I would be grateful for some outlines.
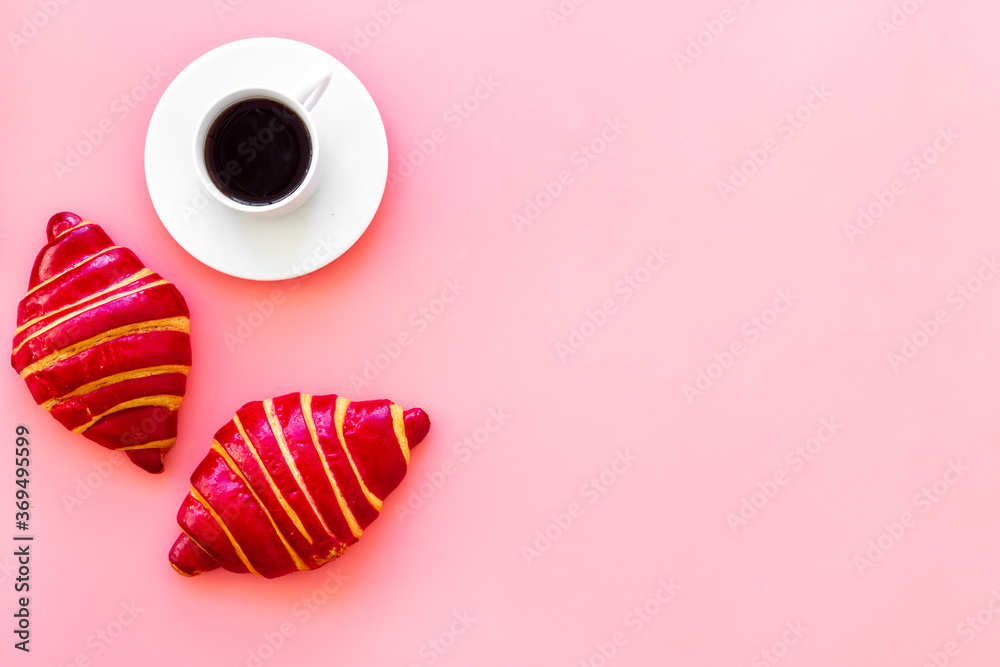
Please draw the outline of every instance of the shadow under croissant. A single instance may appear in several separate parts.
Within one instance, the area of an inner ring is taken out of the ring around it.
[[[297,571],[312,570],[340,556],[380,514],[383,500],[402,481],[408,466],[410,449],[420,443],[429,431],[430,419],[421,408],[405,410],[388,400],[352,401],[335,395],[317,396],[296,393],[246,404],[216,434],[210,450],[191,476],[191,489],[177,513],[181,532],[168,555],[175,571],[188,577],[219,568],[273,578]]]

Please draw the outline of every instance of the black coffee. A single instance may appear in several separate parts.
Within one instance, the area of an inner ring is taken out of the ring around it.
[[[205,142],[204,157],[211,179],[221,192],[235,201],[249,205],[267,205],[281,200],[293,192],[302,182],[308,170],[311,159],[310,137],[304,122],[294,111],[281,102],[270,98],[258,97],[239,101],[224,109],[216,118],[210,127]]]

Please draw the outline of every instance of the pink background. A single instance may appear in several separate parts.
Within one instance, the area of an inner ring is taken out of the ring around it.
[[[993,280],[1000,238],[997,222],[999,5],[992,2],[671,2],[561,3],[569,17],[552,25],[559,2],[318,1],[186,0],[156,3],[8,0],[0,11],[2,301],[8,335],[49,215],[66,208],[93,220],[181,289],[192,308],[194,359],[177,445],[162,476],[150,476],[62,429],[37,406],[13,371],[2,373],[0,501],[0,662],[29,665],[620,665],[994,665],[1000,657],[1000,483],[999,424],[1000,280]],[[198,56],[230,40],[267,35],[300,39],[338,56],[367,86],[384,117],[394,174],[410,159],[421,164],[386,194],[370,229],[344,257],[300,281],[254,283],[215,273],[185,253],[159,223],[145,188],[142,151],[149,118],[168,81]],[[432,433],[414,453],[411,471],[359,545],[319,571],[269,581],[221,572],[183,580],[166,563],[177,508],[214,432],[243,402],[293,391],[387,398],[431,413]],[[13,650],[13,439],[20,422],[32,430],[32,653]],[[78,167],[58,178],[52,166],[107,117],[114,127]],[[879,200],[892,203],[866,229],[851,233],[861,207],[880,213]],[[376,356],[403,332],[413,340],[395,359]],[[436,302],[448,280],[465,287],[442,312]],[[375,360],[385,366],[367,387],[351,384]],[[517,226],[511,215],[534,214],[525,198],[545,205],[530,224]],[[491,433],[482,430],[497,409],[511,416]],[[457,123],[447,110],[464,102],[475,109]],[[148,67],[167,76],[142,91]],[[660,247],[671,257],[662,265],[647,258]],[[443,135],[429,156],[412,152]],[[441,313],[423,327],[421,307]],[[124,117],[117,99],[135,101]],[[478,452],[460,443],[479,437]]]

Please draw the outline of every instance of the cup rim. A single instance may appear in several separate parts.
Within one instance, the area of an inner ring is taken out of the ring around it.
[[[310,187],[317,177],[319,166],[319,152],[320,143],[311,113],[296,99],[288,94],[276,89],[259,86],[245,86],[218,96],[201,114],[196,127],[193,150],[196,172],[204,188],[217,200],[237,212],[260,215],[274,214],[288,207],[294,202],[312,193]],[[231,199],[218,188],[211,177],[204,159],[204,147],[208,131],[215,120],[224,110],[241,101],[254,98],[272,99],[288,106],[304,123],[309,134],[310,156],[310,164],[298,187],[281,199],[269,204],[257,205],[245,204]]]

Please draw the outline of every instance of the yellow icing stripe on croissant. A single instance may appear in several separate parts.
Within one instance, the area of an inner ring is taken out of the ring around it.
[[[151,449],[169,449],[173,447],[176,442],[176,437],[134,445],[116,448],[121,451]]]
[[[57,398],[50,399],[42,404],[43,408],[50,411],[56,404],[61,403],[69,398],[89,393],[96,390],[119,382],[138,379],[163,374],[188,374],[190,366],[169,364],[132,370],[104,377],[81,386],[69,393]]]
[[[268,423],[277,442],[286,464],[294,477],[306,500],[312,508],[322,527],[329,536],[334,536],[334,532],[330,530],[311,494],[306,483],[293,458],[283,431],[274,409],[273,399],[268,398],[263,401],[263,407]]]
[[[337,558],[346,550],[345,546],[336,543],[326,555],[318,558],[317,561],[316,568],[328,562]]]
[[[89,311],[100,307],[114,301],[122,299],[148,289],[164,285],[170,285],[169,281],[161,279],[103,300],[88,304],[87,306],[60,318],[33,332],[22,340],[13,350],[15,354],[29,341],[54,328],[64,323]]]
[[[40,360],[33,363],[21,370],[19,374],[23,379],[34,373],[105,342],[132,334],[161,331],[177,331],[183,333],[189,333],[189,318],[185,316],[180,316],[124,325],[101,333],[91,338],[78,342],[54,352]]]
[[[114,250],[123,249],[122,246],[113,245],[85,258],[78,262],[68,267],[62,271],[39,283],[27,291],[26,296],[28,296],[39,289],[62,277],[68,273],[84,265],[102,255]]]
[[[175,564],[171,562],[170,564],[173,569],[179,574],[186,577],[194,577],[203,573],[205,571],[197,570],[189,574],[189,573],[181,571]]]
[[[321,461],[325,473],[330,483],[339,507],[349,526],[352,534],[359,539],[363,532],[359,525],[355,516],[348,506],[329,466],[325,455],[320,446],[311,407],[312,396],[308,394],[300,394],[300,402],[305,422],[309,431],[312,443]]]
[[[348,399],[338,396],[336,400],[335,417],[335,427],[339,441],[363,492],[370,503],[376,510],[380,512],[382,507],[382,500],[373,494],[367,487],[358,468],[352,458],[344,436],[344,425],[347,408],[350,402]]]
[[[406,435],[405,436],[404,413],[402,407],[394,403],[390,403],[390,412],[392,419],[394,432],[407,465],[409,464],[410,456],[410,452]]]
[[[71,231],[87,225],[93,225],[92,221],[82,220],[81,219],[80,223],[72,227],[67,228],[54,237],[50,243],[53,242]]]
[[[238,416],[234,416],[233,421],[243,440],[247,449],[251,454],[263,473],[272,491],[298,530],[300,531],[310,544],[313,544],[314,540],[303,525],[293,508],[289,505],[281,492],[275,483],[268,470],[261,459],[244,428]]]
[[[152,395],[129,400],[118,404],[98,415],[93,417],[90,421],[71,430],[76,433],[82,433],[106,416],[110,414],[137,407],[143,407],[152,406],[161,407],[170,410],[175,410],[179,407],[182,397],[174,395]]]
[[[249,571],[260,576],[258,572],[255,570],[240,546],[222,519],[203,496],[191,485],[190,493],[194,499],[204,507],[212,516],[221,528],[234,548],[235,551],[240,560]]]
[[[285,538],[272,516],[238,466],[217,440],[213,440],[211,450],[216,452],[225,462],[232,472],[237,475],[244,485],[250,492],[265,515],[271,524],[274,531],[298,569],[302,571],[311,569],[304,562]]]
[[[153,271],[147,268],[143,268],[135,273],[125,277],[112,285],[94,294],[89,294],[83,298],[71,304],[62,307],[52,312],[48,312],[29,321],[17,327],[15,334],[43,320],[63,312],[73,309],[90,300],[95,299],[134,282],[148,276],[153,275]]]

